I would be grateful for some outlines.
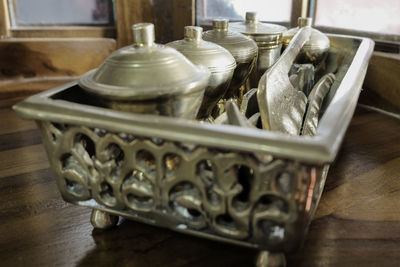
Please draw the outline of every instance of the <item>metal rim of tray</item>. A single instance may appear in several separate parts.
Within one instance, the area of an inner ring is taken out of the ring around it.
[[[320,121],[316,135],[312,137],[300,136],[289,136],[284,134],[255,129],[250,129],[227,125],[215,125],[180,119],[150,115],[135,114],[63,101],[50,99],[51,96],[77,84],[77,82],[69,83],[31,97],[20,103],[16,104],[13,108],[24,119],[48,120],[81,125],[84,124],[89,127],[97,127],[112,131],[117,128],[127,133],[146,136],[150,135],[159,138],[170,140],[197,144],[227,149],[253,152],[266,153],[276,156],[299,159],[305,162],[323,163],[332,162],[335,158],[348,125],[353,115],[371,54],[373,50],[374,42],[368,38],[328,34],[331,36],[359,40],[360,44],[355,55],[332,100]]]

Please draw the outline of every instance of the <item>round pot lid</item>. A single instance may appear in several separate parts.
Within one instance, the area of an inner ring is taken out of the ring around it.
[[[212,23],[213,23],[213,30],[207,31],[203,33],[203,39],[217,44],[223,47],[229,51],[233,56],[237,62],[249,62],[257,55],[258,49],[257,45],[254,40],[240,33],[228,30],[229,23],[229,19],[214,19]]]
[[[212,42],[204,41],[202,38],[202,28],[194,26],[186,26],[185,28],[184,39],[168,43],[167,46],[174,48],[186,56],[190,60],[195,64],[199,66],[206,66],[213,73],[230,71],[236,67],[236,62],[234,58],[228,50],[219,45]]]
[[[238,22],[230,23],[229,28],[229,30],[242,33],[246,35],[251,35],[255,36],[260,35],[280,35],[287,30],[287,28],[283,26],[274,24],[266,23],[259,22],[257,18],[257,13],[255,12],[246,12],[246,20],[242,22]]]
[[[79,83],[80,86],[89,92],[100,95],[106,98],[118,100],[128,100],[133,99],[138,100],[155,98],[189,93],[198,90],[202,90],[201,85],[207,85],[210,74],[207,68],[196,66],[180,53],[174,49],[166,46],[154,43],[154,25],[150,23],[140,23],[132,26],[133,34],[133,45],[122,48],[112,53],[103,63],[98,69],[92,70],[81,76]]]

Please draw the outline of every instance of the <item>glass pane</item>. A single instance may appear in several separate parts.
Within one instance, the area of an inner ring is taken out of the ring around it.
[[[232,20],[244,20],[246,11],[256,11],[258,15],[259,20],[265,21],[286,22],[290,21],[292,0],[279,0],[281,1],[273,0],[197,0],[196,3],[197,17],[198,23],[220,17],[228,18]]]
[[[13,25],[17,26],[38,25],[45,25],[64,24],[74,25],[97,24],[105,25],[106,24],[111,24],[112,18],[110,10],[110,6],[111,0],[32,0],[10,0],[10,3],[14,5],[14,10]]]
[[[315,24],[318,26],[324,26],[347,29],[352,29],[362,31],[373,32],[387,34],[400,34],[400,0],[353,0],[349,1],[337,0],[323,1],[319,0],[317,4],[316,13],[316,19]]]

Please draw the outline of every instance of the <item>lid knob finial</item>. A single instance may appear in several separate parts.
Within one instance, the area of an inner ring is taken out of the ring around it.
[[[299,17],[298,20],[298,27],[300,28],[308,26],[312,26],[312,18],[310,17]]]
[[[246,17],[246,22],[249,23],[257,23],[258,21],[257,16],[257,12],[246,12],[245,19]]]
[[[212,23],[213,25],[214,30],[222,31],[226,31],[228,30],[229,20],[224,18],[217,18],[219,19],[214,19]]]
[[[187,40],[194,41],[198,41],[202,40],[202,34],[203,30],[202,27],[194,26],[185,26],[184,31],[184,38]]]
[[[154,24],[150,23],[140,23],[132,25],[133,39],[133,41],[134,45],[139,46],[149,46],[153,45],[155,38],[154,28]]]

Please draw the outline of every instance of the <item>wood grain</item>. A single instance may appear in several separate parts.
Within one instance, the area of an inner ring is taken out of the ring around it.
[[[173,27],[174,36],[173,34],[174,40],[176,40],[183,39],[184,35],[184,27],[186,26],[190,26],[195,25],[196,13],[195,15],[196,8],[195,4],[196,6],[195,0],[174,0],[172,1],[173,5],[173,21],[174,29]]]
[[[0,80],[0,108],[4,108],[9,107],[17,102],[21,101],[29,95],[32,95],[43,91],[77,79],[79,77],[75,76],[66,77],[64,76],[60,76],[58,77],[41,77],[26,79],[5,80],[3,81]]]
[[[23,120],[19,119],[14,111],[8,108],[1,110],[0,136],[1,135],[13,133],[16,133],[25,131],[35,129],[37,128],[35,123],[32,121]]]
[[[22,78],[66,76],[75,76],[80,75],[89,70],[99,66],[104,60],[115,48],[115,40],[102,38],[71,38],[67,39],[61,38],[55,38],[37,39],[33,38],[23,39],[13,39],[0,40],[0,80],[4,80]]]
[[[117,27],[118,39],[117,37],[118,48],[132,44],[132,35],[131,26],[136,23],[148,22],[155,24],[155,30],[156,42],[163,44],[174,40],[183,38],[184,26],[190,25],[194,25],[195,21],[195,0],[171,0],[173,1],[155,0],[151,1],[147,0],[116,0],[116,6]]]
[[[153,9],[149,1],[145,0],[115,0],[115,9],[117,20],[117,41],[118,47],[121,47],[129,45],[133,42],[131,26],[136,23],[147,22],[154,23],[154,16]],[[160,39],[159,38],[159,34],[155,25],[156,40]]]
[[[10,176],[37,171],[49,167],[49,163],[47,162],[46,153],[43,146],[40,144],[36,145],[28,146],[2,151],[0,153],[0,178],[3,177]]]
[[[71,205],[64,202],[58,192],[49,167],[46,155],[38,137],[38,130],[34,129],[32,122],[20,120],[8,109],[0,109],[0,117],[9,119],[0,124],[0,266],[186,266],[252,266],[257,251],[205,240],[126,220],[122,220],[117,227],[108,231],[93,230],[89,223],[90,209]],[[324,193],[304,245],[297,253],[288,256],[288,266],[397,266],[400,261],[400,178],[400,144],[399,140],[400,125],[399,121],[374,112],[357,109],[348,131],[337,159],[329,172]]]
[[[367,73],[364,84],[365,88],[375,93],[392,105],[397,106],[395,107],[400,108],[400,54],[395,54],[380,52],[374,52],[369,64]]]
[[[298,18],[304,16],[306,16],[307,12],[308,4],[309,1],[301,0],[292,0],[291,14],[290,21],[290,28],[297,27],[298,25]]]

